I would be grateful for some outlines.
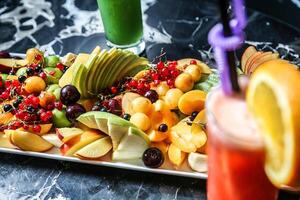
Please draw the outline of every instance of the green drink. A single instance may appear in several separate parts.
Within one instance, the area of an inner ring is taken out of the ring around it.
[[[141,6],[140,0],[97,0],[101,15],[105,31],[108,46],[126,49],[130,50],[137,54],[141,53],[144,49],[145,45],[142,39],[143,33],[142,19]]]

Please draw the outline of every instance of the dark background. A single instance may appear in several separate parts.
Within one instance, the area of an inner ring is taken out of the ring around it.
[[[202,180],[144,173],[64,162],[6,154],[0,152],[0,199],[47,199],[51,200],[80,199],[183,199],[206,199],[206,182]],[[0,50],[7,50],[13,52],[25,53],[26,49],[37,46],[50,54],[54,53],[63,55],[69,52],[89,52],[97,45],[105,46],[105,39],[95,0],[0,0]],[[215,0],[142,0],[144,23],[144,36],[147,45],[145,54],[151,60],[158,55],[162,47],[166,49],[169,59],[176,59],[186,57],[193,57],[198,58],[213,66],[214,62],[210,47],[207,43],[207,34],[211,27],[219,21],[217,4]],[[247,39],[243,48],[237,52],[237,60],[243,49],[250,44],[260,49],[278,51],[282,57],[299,65],[300,42],[299,25],[300,13],[295,0],[248,0],[248,6],[254,9],[247,9],[249,22],[246,29]],[[300,200],[299,195],[281,192],[279,199],[292,200]],[[277,22],[273,17],[282,19]],[[273,14],[272,18],[265,14]]]

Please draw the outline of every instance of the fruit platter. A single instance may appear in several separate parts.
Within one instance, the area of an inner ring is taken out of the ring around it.
[[[205,104],[207,94],[219,81],[219,75],[217,71],[199,60],[191,58],[185,58],[173,61],[168,60],[164,52],[151,62],[130,52],[113,48],[109,50],[103,49],[97,46],[91,53],[68,54],[61,57],[56,55],[48,55],[36,48],[27,49],[26,54],[0,53],[0,101],[1,105],[0,122],[0,151],[10,153],[104,166],[134,170],[207,179],[207,155],[206,148],[207,142]],[[240,74],[250,75],[259,66],[263,63],[278,58],[278,54],[271,52],[261,52],[252,47],[248,47],[242,57]]]

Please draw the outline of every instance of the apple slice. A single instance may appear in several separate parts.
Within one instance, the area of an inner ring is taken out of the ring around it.
[[[112,158],[115,162],[120,160],[125,161],[130,161],[137,160],[141,159],[142,156],[144,151],[149,147],[151,142],[150,141],[148,137],[144,132],[137,128],[133,127],[129,127],[128,132],[121,140],[120,143],[117,148],[113,153]]]
[[[185,159],[187,155],[187,154],[179,149],[176,145],[172,144],[170,144],[168,151],[168,155],[169,159],[171,162],[172,163],[178,167],[182,164]]]
[[[45,140],[41,137],[33,133],[23,131],[19,130],[4,130],[5,134],[10,135],[10,139],[13,144],[21,149],[26,151],[43,152],[49,150],[53,147],[53,145]]]
[[[133,115],[134,113],[132,106],[132,101],[137,98],[141,96],[140,95],[136,93],[130,92],[126,93],[125,93],[122,98],[122,106],[123,112],[128,114]]]
[[[241,68],[244,73],[245,71],[245,69],[246,63],[251,56],[258,51],[254,48],[256,47],[250,46],[244,51],[244,52],[241,59]]]
[[[260,57],[251,64],[249,71],[248,70],[249,75],[253,73],[256,69],[258,67],[265,62],[272,60],[277,59],[279,58],[279,54],[277,53],[272,53],[267,52],[263,53],[261,57]]]
[[[16,68],[18,68],[24,66],[28,64],[28,61],[24,59],[20,59],[20,60],[18,59],[6,58],[0,58],[0,71],[3,73],[9,73],[13,67]]]
[[[82,129],[76,128],[56,128],[56,133],[59,139],[64,143],[68,142],[68,141],[77,136],[82,134],[84,131]]]
[[[0,147],[5,148],[16,149],[17,147],[11,143],[9,136],[8,138],[7,135],[3,134],[0,134]]]
[[[95,130],[90,130],[92,131],[86,131],[81,134],[70,140],[61,147],[64,151],[60,151],[66,156],[73,156],[75,152],[87,145],[105,136],[99,133],[99,132]]]
[[[198,172],[207,172],[207,155],[196,153],[190,153],[188,157],[188,163],[190,167],[194,170]]]
[[[63,144],[63,142],[59,139],[58,135],[54,133],[49,133],[51,134],[46,134],[41,137],[56,147],[60,148]]]
[[[106,136],[91,143],[81,149],[74,154],[76,156],[87,159],[96,159],[101,157],[108,153],[112,148],[112,145],[110,137]]]

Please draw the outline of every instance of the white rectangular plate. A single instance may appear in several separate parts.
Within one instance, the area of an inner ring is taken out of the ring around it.
[[[193,178],[207,179],[207,173],[202,173],[194,172],[190,170],[185,171],[169,169],[154,169],[145,167],[141,164],[137,165],[118,162],[98,161],[86,160],[82,160],[78,158],[74,157],[69,157],[63,156],[59,154],[59,151],[56,147],[51,150],[43,153],[33,152],[24,151],[16,149],[1,148],[0,146],[0,152],[14,154],[29,156],[36,157],[51,159],[63,161],[67,161],[72,162],[102,166],[117,168],[138,171],[154,173],[170,175],[186,177]],[[25,57],[25,55],[23,54],[11,54],[15,56]]]

